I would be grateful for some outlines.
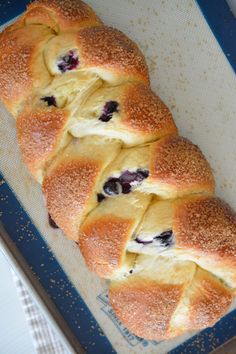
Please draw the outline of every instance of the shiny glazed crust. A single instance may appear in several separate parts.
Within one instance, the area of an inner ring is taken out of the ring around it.
[[[118,318],[135,334],[146,339],[157,340],[168,339],[195,329],[199,330],[213,325],[224,315],[232,301],[232,288],[236,289],[236,214],[226,203],[214,196],[214,180],[211,168],[200,149],[185,138],[178,136],[178,131],[170,111],[163,102],[150,88],[148,68],[144,56],[136,44],[119,30],[105,26],[90,7],[80,0],[38,0],[29,5],[25,14],[15,23],[0,34],[0,98],[16,119],[17,136],[24,161],[31,173],[42,186],[50,216],[67,237],[77,242],[88,268],[101,277],[111,280],[109,295],[111,304]],[[152,253],[144,252],[148,247],[152,248]],[[105,192],[103,182],[108,182]]]

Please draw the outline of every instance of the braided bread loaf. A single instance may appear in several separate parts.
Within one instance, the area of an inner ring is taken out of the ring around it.
[[[39,0],[30,4],[21,18],[0,35],[0,98],[16,119],[17,135],[24,162],[35,179],[41,184],[50,215],[66,236],[77,242],[88,267],[100,277],[110,279],[109,298],[114,311],[127,327],[137,335],[147,339],[168,339],[189,330],[202,329],[211,326],[223,316],[231,304],[236,283],[236,214],[225,202],[214,196],[214,179],[209,165],[199,148],[179,135],[170,111],[150,88],[148,70],[144,57],[136,45],[120,31],[105,26],[88,5],[79,0]]]

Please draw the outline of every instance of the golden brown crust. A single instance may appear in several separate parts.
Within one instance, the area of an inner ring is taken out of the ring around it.
[[[196,330],[206,328],[214,325],[226,312],[232,301],[233,297],[231,291],[222,284],[219,280],[215,278],[209,273],[205,271],[198,268],[191,290],[192,294],[190,295],[189,304],[188,311],[189,309],[189,319],[187,325],[187,329],[191,330],[196,329]]]
[[[129,329],[136,335],[151,340],[158,340],[170,338],[176,335],[174,331],[170,333],[170,323],[172,316],[178,305],[184,290],[184,285],[174,284],[159,284],[154,281],[148,280],[135,275],[130,277],[126,281],[120,282],[112,282],[109,291],[109,300],[117,316],[124,324]]]
[[[86,4],[82,1],[78,0],[39,0],[32,3],[27,7],[27,11],[24,17],[27,23],[35,23],[47,25],[54,29],[57,32],[62,31],[60,32],[73,31],[85,27],[101,25],[102,23],[101,21],[92,9]]]
[[[80,249],[88,267],[92,271],[102,278],[110,278],[114,272],[121,267],[122,261],[124,254],[125,246],[130,236],[133,220],[121,218],[110,214],[104,216],[86,223],[80,230],[79,243]]]
[[[215,197],[199,196],[176,201],[174,204],[173,231],[175,235],[177,247],[187,250],[191,250],[206,257],[213,256],[216,261],[223,261],[235,267],[236,263],[236,215],[232,208],[225,202],[219,198]]]
[[[128,127],[127,128],[134,131],[146,136],[150,135],[151,137],[148,141],[154,140],[169,134],[177,134],[178,132],[171,113],[165,104],[161,100],[149,87],[142,84],[131,84],[125,89],[123,97],[121,98],[122,110],[125,115],[121,122]]]
[[[51,31],[45,27],[44,27],[39,31],[37,26],[31,26],[26,27],[17,29],[18,30],[4,31],[0,36],[0,97],[10,112],[16,115],[20,103],[32,94],[33,89],[50,82],[50,76],[45,66],[41,52],[43,46],[52,36]]]
[[[169,136],[171,137],[166,137],[151,145],[150,177],[151,180],[160,182],[173,188],[183,192],[183,194],[189,193],[206,192],[213,193],[214,189],[214,178],[209,164],[198,147],[185,138],[177,136]]]
[[[90,198],[92,193],[97,176],[99,172],[100,166],[96,161],[92,161],[86,158],[73,159],[66,155],[65,159],[60,162],[45,178],[43,184],[43,191],[46,197],[47,203],[47,207],[52,218],[56,223],[64,232],[67,237],[76,241],[78,240],[78,227]]]
[[[139,271],[136,269],[134,274],[124,279],[112,282],[109,293],[111,304],[116,314],[132,332],[139,336],[152,340],[168,339],[181,334],[189,330],[198,330],[212,326],[225,314],[232,302],[233,295],[230,289],[208,272],[196,266],[191,261],[188,265],[181,262],[173,263],[173,259],[170,258],[166,261],[158,259],[153,264],[151,268]],[[141,265],[137,257],[135,265]]]
[[[37,177],[39,170],[43,170],[50,161],[58,152],[65,130],[66,123],[68,122],[69,116],[68,112],[65,110],[54,108],[49,108],[45,109],[39,108],[30,109],[28,106],[20,115],[17,120],[17,136],[22,155],[25,163],[34,177]]]
[[[84,67],[91,68],[91,67],[112,73],[119,79],[121,79],[120,75],[123,75],[122,79],[124,80],[129,78],[149,84],[149,77],[147,64],[143,55],[136,44],[120,31],[110,27],[100,26],[98,27],[86,28],[78,32],[77,41]]]
[[[51,28],[54,32],[58,33],[59,31],[59,26],[54,17],[53,19],[53,15],[48,9],[41,7],[43,6],[38,6],[37,7],[35,3],[31,3],[33,4],[29,5],[29,9],[25,14],[23,18],[24,18],[25,24],[27,26],[31,24],[42,24],[47,26]]]
[[[24,21],[23,17],[19,17],[21,18],[17,18],[19,19],[4,29],[4,31],[0,33],[0,36],[4,33],[10,32],[24,27]]]

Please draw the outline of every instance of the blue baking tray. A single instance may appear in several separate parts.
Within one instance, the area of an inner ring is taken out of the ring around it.
[[[4,179],[4,176],[0,174],[0,220],[12,241],[28,266],[54,304],[58,312],[63,318],[73,335],[78,341],[87,353],[105,354],[106,353],[116,353],[108,339],[103,332],[76,289],[74,287],[48,247],[44,239],[32,222],[24,209],[12,190]],[[226,57],[234,70],[236,72],[236,21],[225,0],[197,0],[199,6]],[[205,354],[209,353],[236,335],[236,311],[232,311],[213,327],[203,331],[170,352],[172,354]],[[24,0],[0,0],[0,25],[2,25],[11,19],[23,12],[28,1]],[[131,347],[141,343],[145,348],[147,341],[130,334],[130,343]],[[128,332],[123,327],[122,334]],[[49,280],[53,278],[55,280],[52,284]],[[100,299],[102,303],[106,297],[104,294],[104,299]],[[69,292],[71,296],[64,296]],[[43,263],[45,267],[39,266]],[[34,242],[26,242],[30,240]]]

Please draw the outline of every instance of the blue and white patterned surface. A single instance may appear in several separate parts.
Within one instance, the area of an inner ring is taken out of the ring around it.
[[[10,268],[10,264],[7,260],[4,254],[2,253],[0,247],[0,265],[1,283],[5,286],[1,286],[0,293],[0,311],[1,315],[0,326],[0,352],[10,354],[16,354],[16,347],[17,349],[17,354],[36,354],[34,348],[31,335],[29,330],[21,303],[16,291],[16,287],[13,279],[12,272]]]
[[[230,118],[235,116],[232,105],[233,99],[232,90],[235,86],[231,78],[233,74],[201,17],[200,13],[193,1],[189,0],[184,4],[174,0],[171,5],[161,1],[157,2],[150,0],[150,7],[143,9],[141,0],[122,0],[129,10],[125,11],[119,8],[116,2],[109,7],[105,0],[89,1],[102,16],[104,20],[122,29],[139,43],[147,55],[153,85],[171,108],[183,133],[198,142],[208,157],[211,157],[219,186],[218,193],[236,206],[236,201],[230,190],[235,186],[235,172],[231,166],[230,157],[233,141],[233,127]],[[0,128],[0,167],[2,174],[0,178],[0,218],[11,238],[71,329],[71,330],[88,353],[110,353],[114,352],[145,353],[163,353],[184,341],[187,337],[168,342],[148,342],[133,335],[117,320],[107,301],[106,285],[85,271],[81,260],[74,264],[71,258],[76,256],[76,249],[68,242],[63,240],[58,233],[52,233],[45,225],[46,215],[39,189],[27,174],[20,160],[15,142],[14,123],[7,121],[7,113],[1,109],[2,118]],[[230,338],[236,335],[236,315],[234,311],[221,320],[213,329],[209,329],[186,341],[170,353],[174,354],[208,353]],[[26,1],[0,1],[0,25],[18,14],[24,9]],[[211,121],[214,112],[214,105],[224,96],[227,91],[228,95],[214,116],[214,130]],[[208,92],[207,101],[194,79],[195,72]],[[196,41],[190,49],[183,43],[189,39],[183,37],[189,28],[189,35]],[[154,37],[154,28],[157,17],[159,21],[160,37]],[[217,82],[216,74],[223,89],[209,91]],[[224,144],[223,155],[214,143],[214,139]],[[164,21],[169,15],[175,31],[169,31],[169,24]],[[211,13],[206,13],[203,7],[203,2],[199,1],[206,18],[214,18]],[[149,21],[137,17],[141,10]],[[191,66],[201,63],[201,69],[188,67],[191,59]],[[227,125],[232,128],[232,136],[223,128]],[[226,114],[227,119],[221,129],[220,122]],[[162,46],[154,40],[163,40]],[[165,54],[172,48],[170,57]],[[219,68],[224,71],[224,76],[219,72]],[[181,58],[177,50],[181,47]],[[212,57],[213,62],[205,63]],[[221,173],[221,165],[226,178]],[[189,111],[191,105],[192,121]],[[179,66],[172,72],[174,65]],[[150,41],[146,42],[146,34]],[[221,45],[223,39],[218,38]],[[194,50],[194,57],[190,51]],[[204,112],[199,110],[203,106]],[[209,6],[207,11],[212,11]],[[156,17],[151,17],[154,12]],[[211,80],[216,80],[212,85]],[[101,329],[101,325],[106,334]]]

